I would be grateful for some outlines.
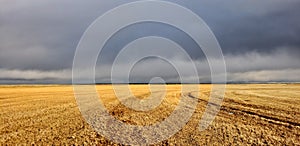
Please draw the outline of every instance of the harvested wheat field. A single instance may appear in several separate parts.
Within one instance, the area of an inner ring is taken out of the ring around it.
[[[300,145],[300,84],[237,84],[227,85],[225,97],[220,111],[215,119],[207,129],[201,132],[198,129],[199,121],[206,107],[211,85],[204,85],[199,85],[200,91],[200,96],[195,97],[194,93],[190,93],[191,97],[198,99],[199,102],[195,111],[187,125],[175,135],[156,145],[266,145]],[[45,145],[119,145],[98,134],[86,123],[78,109],[71,85],[2,85],[0,88],[0,145],[30,144]],[[179,85],[167,85],[167,90],[166,97],[159,106],[152,110],[146,112],[136,111],[128,108],[120,103],[115,96],[111,85],[97,85],[97,89],[101,99],[112,116],[123,122],[135,125],[150,125],[156,122],[163,121],[175,108],[181,94]],[[131,85],[130,87],[135,96],[139,98],[145,98],[151,94],[147,85]]]

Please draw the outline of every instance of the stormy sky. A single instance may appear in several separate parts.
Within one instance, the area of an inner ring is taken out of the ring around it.
[[[205,21],[217,38],[224,54],[227,72],[227,81],[232,82],[300,82],[300,0],[246,0],[242,1],[234,0],[204,0],[193,0],[185,1],[175,0],[175,2],[190,9]],[[76,48],[84,32],[94,20],[110,9],[125,3],[125,1],[117,0],[112,1],[96,0],[85,1],[79,0],[24,0],[20,1],[12,0],[0,0],[0,83],[69,83],[72,78],[72,65]],[[149,36],[160,36],[172,40],[184,48],[191,58],[197,69],[200,82],[209,82],[211,77],[209,67],[205,56],[198,45],[185,33],[179,29],[166,24],[151,22],[145,22],[128,26],[119,31],[110,38],[101,53],[97,61],[96,72],[96,82],[110,82],[112,62],[125,45],[139,38]],[[169,62],[159,58],[151,57],[140,61],[131,69],[130,82],[148,82],[154,77],[161,77],[167,82],[178,82],[178,72]],[[183,69],[191,63],[175,52],[161,52],[170,56],[170,62],[176,62],[182,65]],[[115,65],[116,68],[128,68],[125,61]],[[165,10],[149,10],[149,12],[158,11],[163,15]],[[175,10],[173,16],[181,16]],[[152,47],[160,47],[154,41]],[[120,82],[122,82],[121,72],[120,77]],[[189,72],[184,74],[189,77]],[[139,15],[129,13],[127,15]],[[191,25],[188,21],[186,25]]]

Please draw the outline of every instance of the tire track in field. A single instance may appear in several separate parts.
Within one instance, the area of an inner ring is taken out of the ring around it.
[[[246,110],[244,109],[249,107],[249,105],[249,104],[242,103],[236,102],[231,99],[230,102],[234,102],[234,103],[239,105],[244,108],[237,108],[228,106],[223,104],[220,110],[222,111],[240,113],[246,114],[252,116],[256,116],[269,122],[275,124],[282,125],[286,126],[291,127],[291,125],[293,126],[300,127],[300,123],[295,122],[278,118],[276,117],[265,115],[255,112],[248,110]],[[202,102],[206,102],[204,103],[208,104],[215,106],[219,106],[217,104],[209,102],[203,99],[198,98],[198,102],[199,101]],[[189,91],[188,96],[192,98],[196,98],[198,97],[193,96],[191,91],[190,93]],[[250,105],[252,107],[258,108],[260,106],[256,106]]]

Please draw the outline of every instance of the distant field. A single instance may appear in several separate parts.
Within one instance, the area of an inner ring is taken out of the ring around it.
[[[264,145],[300,145],[300,84],[237,84],[227,85],[226,94],[221,110],[210,127],[202,132],[198,131],[198,124],[205,109],[210,92],[211,85],[199,85],[200,90],[200,96],[194,98],[198,98],[199,103],[195,112],[187,125],[180,131],[167,140],[160,143],[158,145],[176,144],[181,145],[245,145],[255,144]],[[94,144],[111,145],[117,145],[108,140],[95,132],[85,121],[82,117],[77,106],[73,93],[72,85],[27,85],[19,86],[7,85],[1,85],[0,90],[0,145],[30,144],[47,145],[52,144],[56,145],[63,144],[83,144],[90,145]],[[180,94],[180,85],[167,85],[168,92],[165,99],[160,106],[153,110],[146,112],[138,112],[127,108],[116,99],[113,91],[111,85],[97,85],[97,89],[102,99],[110,113],[118,119],[126,123],[137,125],[149,125],[155,122],[161,121],[171,113],[177,105]],[[144,98],[150,95],[148,85],[131,85],[130,87],[134,94],[140,98]]]

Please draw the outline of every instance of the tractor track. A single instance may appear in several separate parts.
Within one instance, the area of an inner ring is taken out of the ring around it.
[[[251,105],[251,107],[250,106],[249,104],[242,103],[236,102],[232,100],[229,101],[231,102],[235,102],[233,103],[238,104],[238,105],[243,108],[237,108],[228,106],[223,104],[220,109],[221,111],[225,111],[229,113],[239,113],[246,114],[252,116],[256,116],[269,122],[275,124],[282,125],[286,126],[291,127],[291,125],[300,128],[300,123],[295,122],[278,118],[273,116],[264,115],[260,113],[254,112],[249,110],[245,110],[245,109],[255,107],[255,109],[259,109],[257,108],[261,106],[255,106]],[[203,102],[206,104],[209,104],[215,106],[220,106],[214,103],[210,102],[209,102],[203,99],[198,98],[198,101]],[[190,93],[189,91],[188,96],[192,98],[196,98],[198,97],[193,96],[191,91]]]

